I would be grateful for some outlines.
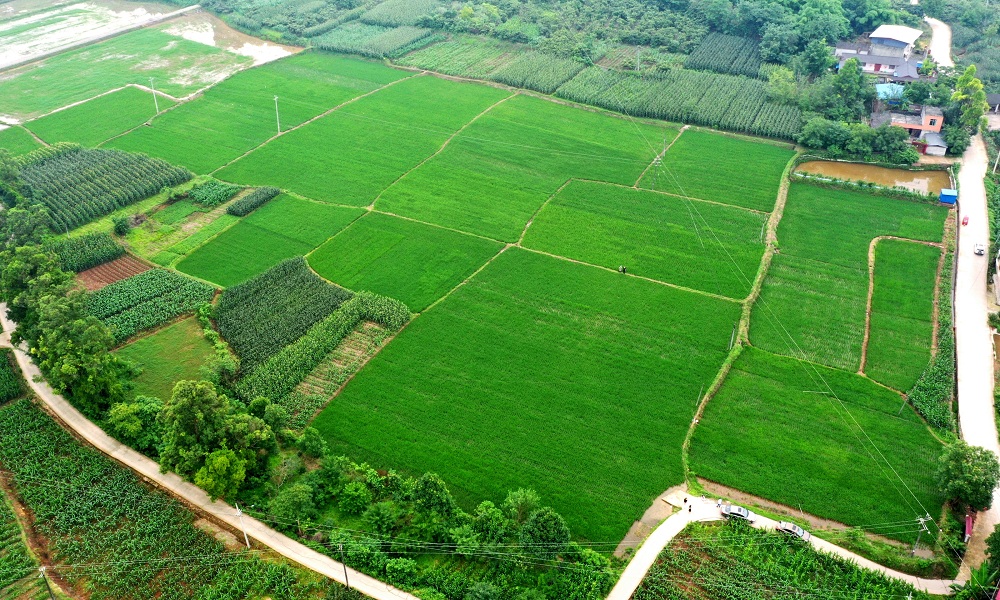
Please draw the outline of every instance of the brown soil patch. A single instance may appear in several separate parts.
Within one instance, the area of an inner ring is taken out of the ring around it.
[[[208,533],[223,544],[229,550],[238,550],[246,546],[232,533],[221,528],[205,518],[200,518],[193,522],[194,526]]]
[[[151,269],[150,266],[131,255],[127,254],[115,260],[81,272],[77,276],[78,281],[89,291],[97,291],[110,284],[136,275]]]

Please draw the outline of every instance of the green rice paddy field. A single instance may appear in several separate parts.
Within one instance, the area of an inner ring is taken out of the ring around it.
[[[151,93],[134,87],[127,87],[26,123],[26,127],[47,143],[64,142],[72,142],[87,146],[96,146],[110,138],[139,126],[156,115],[156,107]],[[161,96],[156,100],[161,111],[172,107],[175,103],[168,98]]]
[[[285,192],[244,217],[196,210],[186,200],[162,209],[163,197],[128,208],[151,217],[126,238],[144,257],[221,286],[233,286],[292,256],[305,256],[315,273],[352,291],[368,290],[400,299],[419,315],[360,371],[313,422],[334,449],[380,469],[439,473],[468,509],[485,499],[500,501],[510,489],[533,487],[566,518],[578,538],[616,542],[662,490],[684,481],[681,447],[703,390],[718,376],[762,256],[764,228],[793,152],[788,146],[600,113],[484,85],[398,71],[380,63],[309,52],[242,72],[105,145],[148,153],[237,184],[281,187]],[[751,317],[750,342],[696,429],[690,459],[695,474],[847,523],[862,524],[913,518],[905,499],[879,494],[888,485],[845,411],[849,410],[924,505],[941,506],[929,476],[941,447],[899,395],[856,373],[860,365],[868,282],[868,247],[874,237],[888,235],[940,243],[944,208],[794,183],[777,233],[779,246]],[[894,388],[916,377],[929,357],[933,284],[939,249],[906,241],[878,244],[867,373]],[[198,337],[195,326],[177,324],[121,350],[147,357],[163,353],[170,368],[148,374],[144,387],[162,394],[173,377],[190,376],[201,350],[169,336]],[[87,103],[36,122],[38,130],[94,144],[122,128],[85,118],[97,104]],[[273,95],[279,95],[283,134],[275,138]],[[816,386],[816,372],[838,392],[836,404]],[[177,344],[192,351],[174,355],[164,348]],[[808,359],[840,370],[799,362],[800,349]],[[104,102],[132,102],[118,91]],[[108,229],[104,219],[80,230]],[[658,167],[653,158],[673,141]]]
[[[0,130],[0,147],[9,151],[15,156],[24,154],[40,147],[41,145],[27,130],[19,126],[13,126]]]

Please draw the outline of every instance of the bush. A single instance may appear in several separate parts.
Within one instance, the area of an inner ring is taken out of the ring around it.
[[[262,187],[257,189],[237,200],[227,207],[227,213],[234,216],[241,217],[246,216],[261,206],[281,193],[280,189],[275,187]]]
[[[131,229],[130,217],[124,216],[114,217],[112,221],[114,234],[120,237],[125,237]]]
[[[343,489],[340,494],[340,498],[338,504],[340,510],[349,515],[359,515],[365,512],[373,500],[372,494],[368,487],[362,482],[349,482]]]
[[[408,586],[413,584],[417,577],[417,567],[416,562],[411,559],[405,558],[390,559],[386,563],[386,576],[389,582],[396,585]]]
[[[322,437],[319,431],[313,427],[306,427],[298,441],[298,446],[304,455],[314,458],[318,458],[322,456],[326,453],[328,448],[327,443]],[[284,410],[282,406],[272,405],[275,408],[279,408]],[[285,413],[287,420],[287,410]],[[267,417],[264,421],[267,422]],[[274,424],[271,428],[274,429]]]

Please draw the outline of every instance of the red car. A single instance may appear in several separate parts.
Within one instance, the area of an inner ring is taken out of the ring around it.
[[[968,225],[969,219],[968,215],[967,214],[964,218],[963,216],[962,224],[963,226]]]

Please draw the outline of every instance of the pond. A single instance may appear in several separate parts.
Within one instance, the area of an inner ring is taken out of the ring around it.
[[[916,192],[937,194],[943,189],[951,187],[950,177],[947,171],[911,171],[900,169],[893,169],[871,165],[841,162],[823,161],[809,161],[801,164],[796,168],[796,172],[835,178],[845,180],[864,181],[887,187],[900,187]]]

